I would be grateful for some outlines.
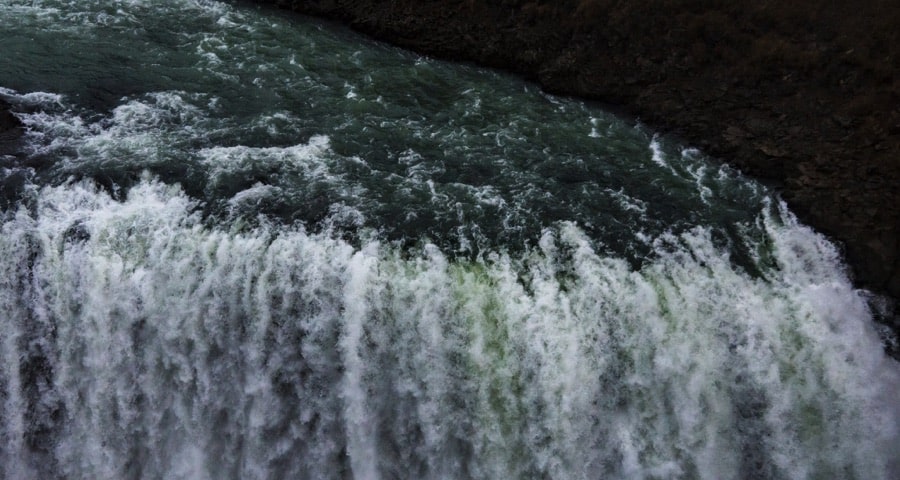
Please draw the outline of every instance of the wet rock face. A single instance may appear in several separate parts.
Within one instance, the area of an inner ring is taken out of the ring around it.
[[[0,97],[0,169],[18,163],[22,156],[19,141],[25,131],[20,120],[11,113],[12,106]],[[19,184],[24,180],[17,179],[17,174],[5,175],[0,182],[0,208],[6,208],[21,189]]]
[[[840,4],[819,0],[787,2],[715,2],[646,0],[639,2],[614,2],[610,0],[392,0],[259,0],[264,3],[340,20],[375,37],[429,54],[507,69],[539,82],[548,91],[601,100],[655,128],[674,133],[749,174],[775,185],[802,219],[841,243],[859,285],[900,298],[900,145],[900,17],[900,3],[889,0],[870,0]]]
[[[19,165],[23,156],[19,139],[24,132],[23,124],[10,112],[11,106],[0,97],[0,168],[5,168],[15,165]],[[26,184],[26,175],[24,171],[19,170],[12,173],[4,174],[0,181],[0,209],[10,208],[21,194]]]
[[[24,131],[22,124],[11,112],[11,105],[0,98],[0,161],[4,160],[6,156],[15,155],[18,153],[18,140],[22,135]],[[0,162],[0,167],[4,164]]]
[[[21,123],[10,111],[11,106],[0,98],[0,134],[8,133],[14,129],[21,127]]]

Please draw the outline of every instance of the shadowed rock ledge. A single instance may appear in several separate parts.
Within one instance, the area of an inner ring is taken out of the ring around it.
[[[0,97],[0,156],[7,154],[12,153],[12,145],[16,139],[21,136],[22,131],[22,124],[10,111],[12,106]]]
[[[260,0],[256,2],[339,20],[362,32],[423,53],[510,70],[540,83],[547,91],[603,101],[655,128],[674,134],[750,174],[778,187],[793,210],[804,220],[840,243],[858,284],[900,299],[900,81],[900,3],[890,1],[838,2],[803,0],[792,2],[738,2],[707,0],[648,0],[637,2],[610,0],[308,0]],[[896,317],[882,319],[897,331]]]
[[[6,133],[11,130],[22,125],[19,121],[10,111],[11,106],[4,100],[0,99],[0,134]]]

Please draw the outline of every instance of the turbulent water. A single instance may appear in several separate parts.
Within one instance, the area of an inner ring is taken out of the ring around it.
[[[503,74],[418,57],[316,22],[242,4],[198,0],[124,1],[5,0],[0,6],[0,92],[28,128],[19,155],[0,158],[0,478],[538,479],[900,479],[900,365],[885,357],[865,293],[853,289],[835,246],[796,220],[769,190],[683,146],[583,103],[551,96]]]

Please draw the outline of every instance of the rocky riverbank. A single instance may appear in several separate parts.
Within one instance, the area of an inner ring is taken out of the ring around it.
[[[804,0],[783,4],[776,2],[557,0],[390,0],[258,0],[300,12],[335,19],[375,37],[431,55],[507,69],[539,82],[548,91],[600,100],[653,127],[674,134],[754,176],[775,185],[802,219],[841,243],[858,284],[900,299],[900,144],[900,4],[891,1],[835,2]],[[896,317],[884,321],[899,327]]]

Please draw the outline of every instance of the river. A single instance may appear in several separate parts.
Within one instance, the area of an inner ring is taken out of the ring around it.
[[[556,97],[507,74],[430,59],[369,40],[332,25],[246,4],[201,0],[121,1],[7,0],[0,4],[0,93],[26,127],[21,156],[0,157],[0,477],[7,478],[581,479],[897,479],[900,438],[900,365],[882,352],[887,335],[872,322],[875,298],[853,287],[837,247],[795,218],[771,190],[673,139],[578,100]]]

